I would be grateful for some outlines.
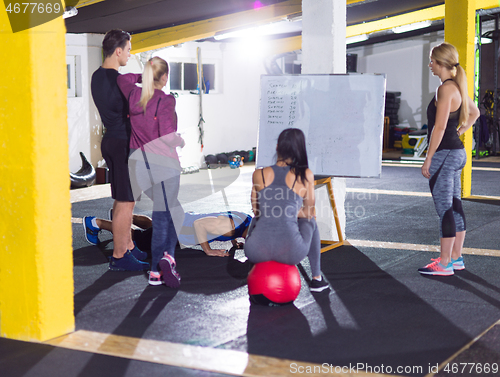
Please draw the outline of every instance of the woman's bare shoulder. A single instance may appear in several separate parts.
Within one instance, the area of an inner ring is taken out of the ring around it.
[[[455,82],[448,81],[439,86],[437,90],[437,96],[439,100],[443,97],[448,96],[452,96],[458,93],[459,94],[460,92],[458,86]]]
[[[257,168],[253,173],[252,177],[254,182],[262,182],[262,176],[264,169],[265,168]]]
[[[262,175],[262,173],[265,173],[269,171],[270,167],[266,167],[262,168],[258,168],[254,170],[256,171],[253,172],[254,177],[256,175]]]
[[[255,175],[258,171],[258,174],[262,175],[262,173],[266,176],[272,173],[273,171],[272,167],[268,166],[268,167],[261,168],[256,170],[254,173]]]
[[[306,174],[306,178],[308,182],[313,182],[314,184],[314,175],[312,171],[308,168],[307,167],[305,174]]]

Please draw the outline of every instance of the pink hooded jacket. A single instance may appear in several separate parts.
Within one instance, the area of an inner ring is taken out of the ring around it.
[[[129,73],[118,76],[117,81],[119,88],[128,100],[131,126],[130,149],[140,149],[148,153],[169,157],[179,161],[179,159],[176,149],[177,146],[184,146],[184,141],[180,135],[176,133],[177,129],[177,115],[175,111],[175,98],[171,95],[167,95],[162,90],[155,89],[154,94],[147,104],[146,113],[138,103],[140,99],[142,89],[134,85],[141,82],[142,75]]]

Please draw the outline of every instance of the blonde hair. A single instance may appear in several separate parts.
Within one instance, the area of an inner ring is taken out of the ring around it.
[[[440,65],[451,71],[452,79],[458,85],[462,100],[459,120],[459,124],[463,124],[468,120],[469,114],[469,110],[467,102],[468,95],[466,74],[463,68],[459,64],[459,57],[458,52],[454,46],[445,42],[439,45],[434,47],[431,52],[431,57]]]
[[[154,86],[155,82],[159,82],[161,78],[164,74],[168,75],[169,69],[167,62],[163,59],[158,57],[153,57],[146,63],[142,77],[142,90],[140,100],[137,104],[142,107],[144,112],[146,112],[147,102],[153,97],[155,88]]]

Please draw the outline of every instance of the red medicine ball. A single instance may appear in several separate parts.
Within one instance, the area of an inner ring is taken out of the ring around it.
[[[259,304],[272,306],[277,305],[282,305],[292,303],[297,297],[301,288],[301,282],[298,270],[295,265],[289,265],[273,261],[258,263],[251,269],[247,279],[249,295],[252,302]]]

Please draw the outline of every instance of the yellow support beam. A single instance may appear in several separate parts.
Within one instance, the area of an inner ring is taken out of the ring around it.
[[[446,0],[445,5],[446,9],[445,14],[445,41],[452,44],[457,48],[459,55],[459,63],[467,73],[467,83],[469,95],[473,99],[474,87],[475,42],[475,22],[476,0]],[[467,197],[471,195],[472,156],[472,146],[473,134],[471,128],[461,137],[467,153],[467,162],[462,172],[462,197]]]
[[[3,2],[0,6],[0,50],[5,52],[0,60],[0,71],[5,73],[0,88],[0,132],[2,136],[0,149],[0,336],[15,339],[44,341],[74,330],[73,298],[73,265],[68,144],[66,67],[65,60],[65,26],[62,17],[24,31],[13,33]]]
[[[443,19],[445,15],[445,5],[440,5],[434,7],[407,13],[392,17],[370,22],[348,26],[346,29],[346,37],[350,37],[363,34],[367,34],[379,31],[391,29],[395,27],[423,21],[432,20],[430,21]]]
[[[476,0],[475,3],[475,8],[478,9],[487,9],[496,8],[500,6],[500,1],[498,0]]]
[[[265,42],[266,48],[268,51],[272,51],[272,54],[275,55],[302,49],[302,36],[298,36],[271,40]]]
[[[132,37],[132,53],[137,53],[150,50],[174,45],[190,41],[212,37],[218,32],[226,31],[238,28],[246,28],[256,26],[281,20],[289,15],[301,12],[302,8],[301,0],[290,0],[254,10],[245,11],[201,21],[176,26],[143,33],[134,34]]]

